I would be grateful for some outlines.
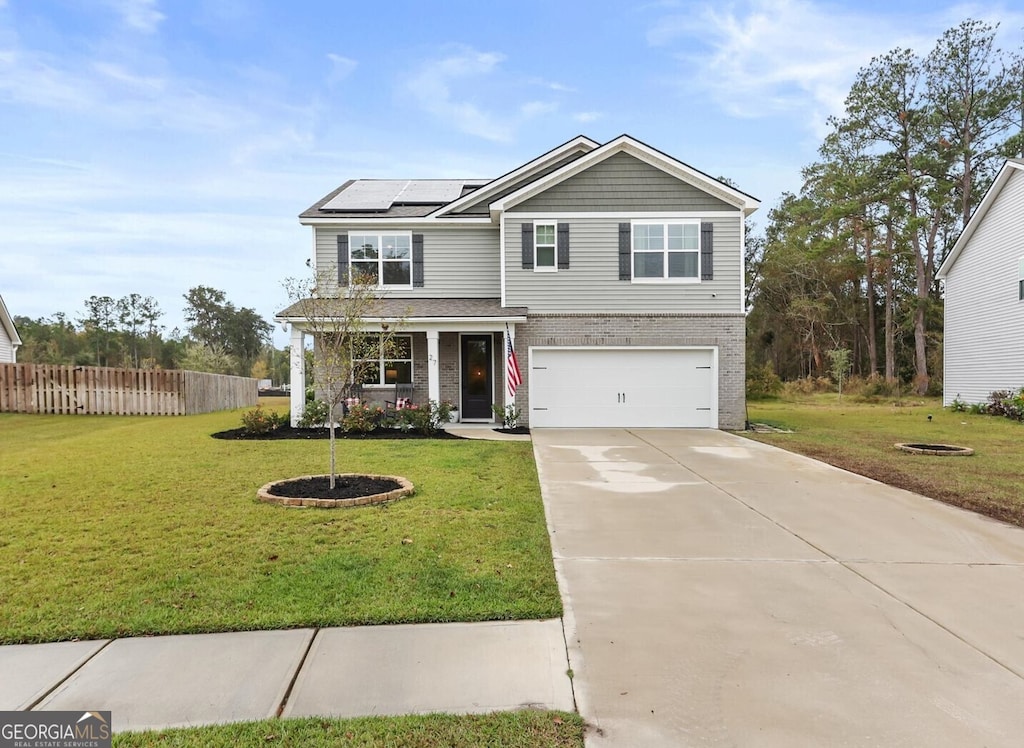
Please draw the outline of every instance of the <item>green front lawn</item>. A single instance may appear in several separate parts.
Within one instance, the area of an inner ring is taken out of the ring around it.
[[[343,441],[338,446],[339,470],[404,475],[416,485],[416,496],[387,506],[345,510],[288,509],[255,501],[256,488],[270,480],[327,471],[329,446],[323,441],[223,441],[210,438],[210,433],[239,426],[241,411],[186,417],[45,416],[0,413],[0,644],[159,634],[407,622],[547,618],[562,614],[530,443],[443,440]]]
[[[1024,424],[1000,417],[951,412],[942,408],[940,399],[906,399],[898,403],[862,404],[833,394],[808,397],[799,400],[749,401],[748,416],[752,422],[766,423],[794,430],[788,434],[744,433],[748,436],[939,500],[1024,526]],[[973,447],[975,455],[967,457],[913,455],[894,449],[894,443],[942,443]]]
[[[343,720],[318,718],[272,720],[207,727],[120,734],[114,736],[113,745],[119,748],[162,746],[169,748],[230,748],[250,746],[277,746],[281,748],[398,748],[537,748],[582,748],[584,727],[579,715],[555,712],[520,711],[482,715],[448,715],[440,714],[386,718],[376,717]]]

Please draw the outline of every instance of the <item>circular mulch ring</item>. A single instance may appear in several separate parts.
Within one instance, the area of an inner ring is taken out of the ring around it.
[[[917,454],[939,456],[969,456],[974,454],[974,450],[963,446],[940,444],[906,443],[898,443],[893,446],[902,451],[913,454]]]
[[[342,508],[363,506],[386,503],[404,498],[414,493],[414,485],[404,477],[358,474],[335,474],[335,489],[330,489],[330,475],[304,476],[272,482],[261,487],[256,494],[260,501],[291,507]]]

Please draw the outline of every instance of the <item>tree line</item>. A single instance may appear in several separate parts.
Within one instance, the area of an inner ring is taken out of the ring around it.
[[[20,316],[13,317],[23,343],[18,352],[18,362],[64,365],[121,367],[151,369],[182,369],[254,377],[282,383],[288,380],[288,352],[271,346],[271,325],[250,308],[237,307],[229,301],[223,291],[205,286],[196,286],[183,295],[186,331],[174,328],[168,332],[158,321],[165,315],[153,297],[132,293],[118,299],[108,296],[91,296],[83,302],[83,311],[73,318],[62,312],[36,319]]]
[[[827,374],[836,351],[848,350],[852,373],[911,383],[919,395],[941,384],[942,296],[934,273],[950,250],[1006,158],[1020,156],[1024,147],[1024,56],[1019,49],[1007,52],[995,46],[997,26],[969,19],[945,32],[925,57],[903,48],[875,57],[859,71],[845,101],[844,114],[829,119],[829,131],[819,149],[819,160],[803,168],[800,194],[786,194],[771,214],[763,240],[753,239],[747,244],[749,315],[747,329],[748,371],[768,366],[784,379]]]

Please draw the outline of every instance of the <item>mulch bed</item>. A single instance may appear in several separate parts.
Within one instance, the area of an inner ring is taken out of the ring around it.
[[[311,429],[294,428],[289,426],[284,426],[274,431],[263,434],[250,434],[243,428],[237,428],[212,434],[213,438],[228,440],[312,440],[329,439],[329,430],[325,428]],[[409,432],[396,429],[378,429],[372,432],[358,433],[345,432],[338,429],[335,434],[336,439],[356,440],[363,439],[462,439],[462,437],[440,430],[431,435],[426,435],[416,432]]]
[[[494,431],[504,434],[521,435],[529,435],[530,431],[529,427],[522,426],[514,428],[495,428]]]
[[[307,478],[294,479],[277,483],[273,489],[273,495],[291,498],[347,499],[385,493],[401,488],[400,484],[393,480],[373,478],[368,476],[337,476],[333,491],[329,485],[329,476],[315,476]]]

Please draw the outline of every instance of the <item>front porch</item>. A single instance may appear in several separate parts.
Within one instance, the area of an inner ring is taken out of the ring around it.
[[[522,308],[501,308],[497,299],[452,300],[433,299],[420,301],[390,300],[381,303],[381,316],[365,320],[363,332],[372,333],[388,329],[409,340],[401,361],[383,361],[379,380],[362,385],[362,402],[381,404],[396,401],[396,385],[410,383],[413,388],[413,404],[448,401],[458,408],[460,420],[467,423],[494,423],[493,405],[504,407],[507,400],[506,339],[514,341],[516,323],[526,322],[526,310]],[[305,351],[309,342],[317,344],[306,320],[288,316],[286,309],[277,319],[290,327],[291,369],[291,424],[296,426],[304,411],[307,382]]]

